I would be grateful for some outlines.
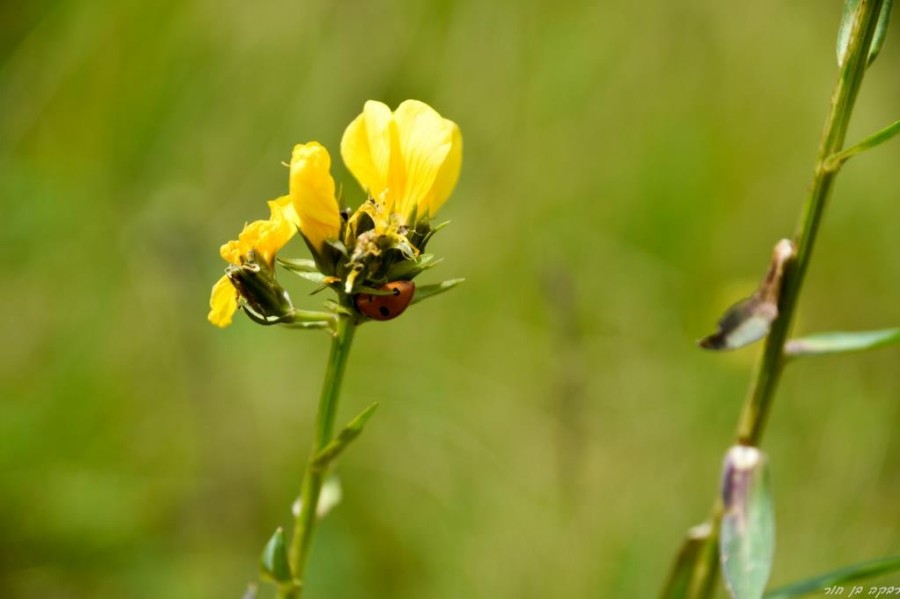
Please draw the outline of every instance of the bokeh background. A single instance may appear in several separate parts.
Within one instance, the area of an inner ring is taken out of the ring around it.
[[[4,274],[0,292],[0,597],[236,598],[255,577],[259,550],[276,526],[286,525],[307,451],[328,343],[326,335],[259,327],[242,318],[223,332],[205,322],[209,288],[223,270],[217,248],[287,189],[287,161],[293,144],[317,139],[337,153],[340,135],[366,99],[422,99],[461,125],[466,145],[462,179],[442,214],[453,222],[430,246],[447,260],[421,280],[466,276],[464,287],[414,308],[397,321],[364,326],[351,359],[339,419],[344,422],[374,400],[382,407],[339,466],[346,498],[320,528],[310,569],[308,598],[654,597],[686,528],[704,519],[717,488],[721,456],[730,443],[758,347],[723,356],[703,353],[694,345],[730,303],[753,290],[776,240],[791,233],[800,210],[835,74],[834,40],[842,3],[817,0],[596,2],[355,0],[290,2],[37,0],[0,3],[0,191]],[[772,458],[779,528],[773,583],[783,583],[856,561],[900,552],[900,349],[803,362],[789,367],[774,407],[765,445]],[[898,142],[894,141],[848,164],[839,180],[805,289],[798,326],[803,331],[884,327],[900,325]],[[900,32],[898,19],[865,83],[848,137],[856,139],[900,117]],[[363,196],[337,157],[335,174],[352,206]],[[297,304],[316,308],[324,296],[303,298],[309,287],[284,275]],[[296,241],[282,255],[305,255]]]

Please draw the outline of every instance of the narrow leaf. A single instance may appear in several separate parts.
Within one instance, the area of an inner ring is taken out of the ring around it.
[[[873,148],[891,139],[900,132],[900,119],[881,130],[871,135],[860,142],[848,148],[833,155],[826,160],[826,168],[831,171],[836,171],[841,165],[852,157],[865,151]]]
[[[812,594],[821,594],[824,588],[874,577],[900,571],[900,555],[863,562],[852,565],[803,581],[784,586],[766,593],[765,599],[785,599]]]
[[[785,353],[791,357],[797,357],[812,356],[863,351],[900,343],[900,327],[882,330],[870,331],[820,333],[797,339],[789,340],[785,346]]]
[[[880,12],[867,60],[867,66],[872,64],[877,57],[884,43],[888,26],[889,25],[892,6],[892,0],[885,0]]]
[[[464,277],[445,281],[441,283],[428,285],[417,286],[411,304],[414,304],[444,292],[449,290],[465,281]]]
[[[846,60],[851,35],[856,22],[860,0],[846,0],[845,2],[837,40],[837,58],[839,67],[843,67]],[[879,53],[886,37],[886,31],[889,23],[892,4],[892,0],[885,0],[878,16],[878,20],[867,58],[867,65],[871,64]]]
[[[353,312],[352,312],[347,308],[335,301],[328,298],[323,304],[331,313],[338,315],[349,316],[353,316]]]
[[[278,263],[287,269],[296,272],[318,272],[318,268],[314,260],[299,258],[285,258],[277,257],[276,259]]]
[[[311,468],[323,470],[346,449],[352,441],[360,435],[367,422],[374,413],[378,406],[377,402],[370,405],[357,416],[340,431],[340,433],[312,458]]]
[[[280,583],[288,583],[292,581],[292,577],[288,560],[283,531],[280,526],[275,532],[266,545],[262,553],[260,566],[262,575],[267,578]]]
[[[322,285],[327,285],[328,281],[333,279],[317,271],[291,271],[298,276],[309,281]]]
[[[698,596],[697,581],[707,579],[702,574],[717,568],[716,563],[718,557],[715,548],[715,540],[710,538],[711,534],[711,527],[708,523],[693,527],[689,530],[670,573],[669,577],[659,599],[682,599]]]
[[[728,589],[734,599],[761,599],[770,574],[774,549],[775,528],[773,503],[770,489],[766,456],[753,446],[733,446],[726,455],[722,489],[723,513],[720,536],[720,558],[725,579]]]
[[[393,264],[388,273],[389,280],[406,280],[410,279],[424,271],[435,266],[441,262],[442,258],[437,258],[432,254],[422,254],[413,260],[406,260]]]

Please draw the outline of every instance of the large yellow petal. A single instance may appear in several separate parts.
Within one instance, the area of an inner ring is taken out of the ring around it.
[[[419,203],[421,216],[429,215],[434,216],[440,208],[449,197],[454,189],[458,180],[461,168],[462,158],[462,139],[460,131],[457,125],[451,121],[444,120],[450,129],[451,135],[451,145],[446,158],[441,166],[431,189]]]
[[[375,101],[367,101],[362,112],[346,129],[341,142],[341,155],[348,168],[363,188],[375,198],[381,199],[387,189],[394,133],[393,118],[390,110],[385,104]]]
[[[321,248],[326,240],[338,238],[340,228],[340,217],[339,208],[335,195],[335,185],[330,173],[331,160],[327,150],[315,141],[310,143],[296,145],[292,153],[290,181],[290,198],[299,221],[300,230],[315,248]]]
[[[238,306],[236,291],[227,277],[228,276],[222,276],[213,287],[210,299],[210,311],[208,315],[209,322],[220,328],[224,328],[231,324],[233,315]]]
[[[349,169],[367,192],[382,203],[388,211],[407,218],[415,208],[421,214],[433,214],[448,198],[457,181],[461,164],[462,142],[458,127],[453,122],[443,118],[427,104],[413,100],[406,100],[392,114],[386,105],[372,101],[366,103],[363,112],[348,127],[342,140],[341,148],[342,156]]]
[[[394,211],[402,215],[407,215],[424,201],[431,190],[452,146],[453,124],[440,116],[436,111],[426,104],[413,100],[407,100],[400,104],[394,114],[399,152],[399,161],[393,161],[389,180],[390,192],[394,197]]]

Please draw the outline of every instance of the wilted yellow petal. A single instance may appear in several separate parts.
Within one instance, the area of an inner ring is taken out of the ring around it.
[[[365,190],[374,197],[380,198],[387,189],[394,133],[393,118],[390,110],[385,104],[375,101],[367,101],[362,112],[346,129],[341,142],[341,156],[350,171]]]
[[[270,218],[260,235],[256,240],[254,248],[271,267],[275,255],[297,233],[297,216],[292,204],[290,196],[282,196],[281,198],[267,202],[270,209]]]
[[[338,238],[340,228],[340,219],[339,208],[335,195],[335,185],[330,173],[330,157],[326,149],[315,141],[295,146],[292,154],[290,180],[290,197],[294,211],[299,218],[300,229],[304,235],[315,248],[321,248],[326,240]]]
[[[220,254],[227,262],[237,265],[241,263],[241,258],[247,255],[251,250],[255,250],[263,260],[271,266],[275,253],[281,249],[293,236],[296,232],[298,219],[291,202],[290,196],[284,196],[276,200],[269,201],[270,216],[269,220],[258,220],[245,225],[237,240],[233,240],[221,246]]]
[[[213,287],[210,299],[210,311],[208,315],[209,322],[218,327],[223,328],[231,324],[233,315],[238,306],[236,291],[227,277],[228,276],[222,276]]]

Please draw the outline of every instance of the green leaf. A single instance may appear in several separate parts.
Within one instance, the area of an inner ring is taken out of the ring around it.
[[[334,314],[339,315],[347,316],[348,317],[353,316],[353,312],[351,312],[348,308],[333,300],[328,299],[323,303],[327,310]]]
[[[789,340],[785,346],[785,353],[791,357],[797,357],[812,356],[863,351],[900,343],[900,327],[882,330],[850,332],[833,332],[816,334],[801,338]]]
[[[263,577],[274,581],[278,583],[289,583],[293,580],[288,561],[284,538],[283,530],[280,526],[275,532],[266,545],[262,553],[260,566]]]
[[[413,278],[425,270],[433,267],[440,263],[442,259],[436,257],[432,254],[422,254],[413,260],[403,260],[392,265],[388,273],[389,280],[408,280]]]
[[[880,12],[867,60],[867,65],[871,65],[877,57],[884,43],[888,26],[889,25],[892,6],[892,0],[885,0]]]
[[[852,157],[863,152],[873,148],[889,140],[900,133],[900,119],[881,130],[873,134],[856,144],[829,157],[825,162],[825,167],[830,171],[837,171],[841,165]]]
[[[843,67],[846,60],[850,39],[856,20],[860,0],[846,0],[839,29],[837,41],[837,58],[839,67]],[[867,65],[871,64],[879,53],[884,42],[892,8],[892,0],[884,0],[878,19],[875,32],[868,52]]]
[[[367,422],[374,413],[378,406],[377,402],[370,405],[364,410],[342,429],[338,435],[332,440],[312,458],[311,464],[311,468],[319,470],[323,470],[347,448],[351,442],[357,438],[362,432]]]
[[[718,557],[715,548],[715,540],[710,539],[711,529],[710,524],[704,524],[693,527],[689,531],[680,550],[661,595],[659,599],[683,599],[697,596],[696,581],[707,577],[697,576],[697,572],[708,572],[717,568],[716,561]]]
[[[449,290],[466,280],[463,278],[459,278],[449,280],[436,284],[417,286],[415,290],[415,294],[410,304],[414,304],[444,292]]]
[[[285,268],[294,272],[318,272],[318,268],[314,260],[311,259],[295,258],[296,259],[276,257],[277,262]]]
[[[755,447],[737,445],[731,448],[726,455],[722,489],[723,514],[720,535],[720,558],[725,579],[728,589],[734,599],[761,599],[770,574],[774,550],[775,525],[773,504],[765,455]]]
[[[824,588],[900,571],[900,555],[855,564],[803,581],[784,586],[766,593],[765,599],[785,599],[812,594],[821,594]]]
[[[309,281],[325,286],[327,285],[326,278],[327,280],[327,276],[317,271],[310,272],[300,271],[291,271],[298,276]]]

